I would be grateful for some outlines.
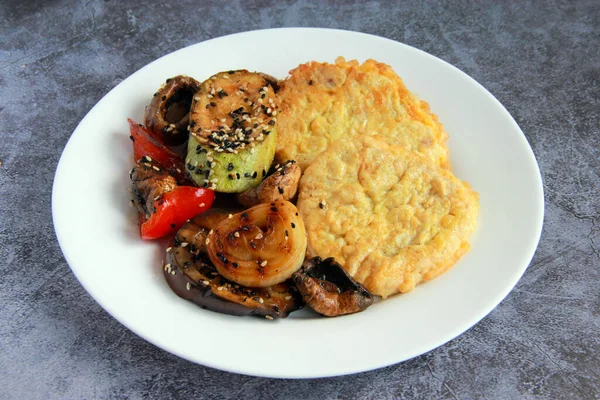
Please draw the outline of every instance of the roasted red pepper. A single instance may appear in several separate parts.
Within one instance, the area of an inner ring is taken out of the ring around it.
[[[188,186],[180,186],[170,192],[166,193],[154,202],[154,206],[156,210],[147,221],[142,224],[141,229],[141,233],[142,239],[156,239],[175,232],[189,219],[209,209],[213,203],[214,197],[214,192],[209,189],[200,188]]]
[[[130,129],[130,137],[133,142],[134,158],[136,161],[145,156],[149,156],[159,164],[175,178],[180,183],[184,183],[188,181],[185,175],[185,165],[181,157],[167,147],[148,130],[143,126],[128,118]]]

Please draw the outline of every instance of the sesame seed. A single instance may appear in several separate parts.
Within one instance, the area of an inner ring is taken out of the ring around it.
[[[189,245],[188,244],[187,242],[182,242],[181,245],[182,248],[184,248]]]
[[[286,296],[285,295],[285,300],[289,300],[293,297],[290,295]]]
[[[259,264],[263,267],[267,265],[268,261],[266,260],[265,260]]]
[[[225,288],[222,286],[221,286],[217,287],[218,292],[219,291],[221,291]]]
[[[269,320],[273,320],[273,317],[269,315],[266,315],[265,318]]]
[[[254,238],[257,239],[261,239],[263,238],[263,234],[261,233],[260,233]]]
[[[206,246],[207,245],[210,243],[210,239],[208,237],[205,242]]]
[[[175,269],[174,271],[173,269],[170,273],[172,274],[170,275],[175,275],[176,273]]]
[[[237,230],[234,234],[235,237],[240,237],[239,231],[238,233]]]
[[[153,169],[157,171],[160,171],[160,168],[156,166],[152,166]]]
[[[209,285],[210,282],[207,280],[205,280],[201,282],[205,285]]]
[[[170,253],[172,251],[172,247],[168,247],[166,250],[167,253]]]
[[[186,285],[186,290],[190,291],[189,290],[191,289],[190,282],[187,282]]]
[[[211,94],[207,94],[207,98],[212,99],[214,96]]]
[[[231,214],[229,214],[228,217],[230,219],[234,216]]]
[[[200,207],[204,207],[205,205],[205,203],[202,203],[198,206]]]
[[[259,297],[259,302],[262,304],[264,304],[264,299]]]

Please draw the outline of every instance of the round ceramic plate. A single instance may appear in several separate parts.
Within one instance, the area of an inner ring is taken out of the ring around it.
[[[55,175],[52,204],[55,229],[64,257],[83,286],[104,309],[135,333],[159,347],[188,360],[219,369],[258,376],[296,378],[335,376],[370,370],[400,362],[436,348],[470,328],[492,310],[512,289],[532,259],[540,236],[543,216],[543,196],[540,174],[534,155],[519,127],[502,105],[476,81],[442,60],[404,44],[365,34],[338,30],[293,28],[246,32],[202,42],[167,55],[142,68],[115,87],[82,119],[65,148]],[[164,243],[142,241],[139,237],[135,212],[130,203],[128,172],[132,166],[132,150],[126,118],[143,121],[143,111],[158,86],[167,78],[181,73],[203,80],[218,71],[237,69],[258,70],[282,79],[296,66],[311,60],[333,62],[337,56],[363,61],[370,58],[392,65],[410,90],[428,102],[449,134],[448,144],[454,173],[480,193],[480,215],[477,229],[470,239],[472,248],[450,271],[410,292],[375,304],[365,312],[332,319],[317,316],[304,310],[281,320],[229,316],[207,311],[174,295],[163,278],[160,264],[164,258]],[[257,52],[257,43],[269,43],[268,51]]]

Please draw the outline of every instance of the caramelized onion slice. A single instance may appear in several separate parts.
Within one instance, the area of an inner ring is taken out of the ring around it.
[[[307,242],[304,224],[295,206],[290,202],[282,200],[274,202],[260,204],[240,213],[236,214],[220,222],[215,230],[209,233],[207,240],[207,250],[210,258],[220,274],[226,278],[243,286],[258,287],[268,287],[287,280],[301,266],[305,256]]]

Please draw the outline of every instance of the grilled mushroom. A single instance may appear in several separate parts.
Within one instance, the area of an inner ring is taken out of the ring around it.
[[[259,186],[241,193],[237,194],[237,199],[243,206],[250,207],[262,203],[273,202],[279,200],[291,200],[295,195],[297,191],[298,185],[301,175],[301,168],[292,160],[291,160],[282,165],[276,164],[272,169],[273,172],[264,179]]]
[[[148,156],[143,156],[136,164],[130,173],[130,178],[132,182],[132,187],[133,201],[139,212],[147,217],[154,212],[153,207],[155,199],[170,191],[174,190],[178,186],[176,180],[168,173],[160,168],[157,163]]]
[[[187,222],[178,232],[171,246],[167,250],[166,263],[164,267],[164,275],[170,287],[178,296],[191,301],[205,309],[232,315],[259,315],[270,319],[287,317],[289,313],[302,307],[304,303],[293,283],[287,282],[264,288],[251,288],[241,286],[222,277],[215,268],[204,251],[205,238],[210,230],[215,228],[219,221],[228,217],[228,213],[221,210],[211,210]]]
[[[200,87],[200,83],[194,79],[183,75],[179,75],[166,80],[165,84],[155,93],[150,105],[146,108],[145,115],[145,124],[148,129],[152,131],[165,143],[171,145],[177,145],[186,141],[188,137],[189,112],[193,97]]]
[[[336,316],[359,312],[369,307],[374,301],[372,294],[359,283],[353,280],[342,267],[332,257],[322,260],[319,256],[305,261],[301,269],[294,273],[293,279],[305,302],[315,311],[326,316]]]

